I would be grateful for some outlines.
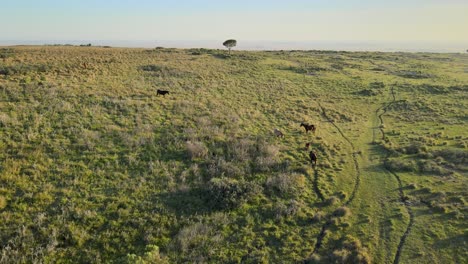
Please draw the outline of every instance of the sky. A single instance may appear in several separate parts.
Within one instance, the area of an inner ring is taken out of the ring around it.
[[[240,43],[307,43],[367,43],[381,44],[404,43],[408,45],[464,46],[468,49],[468,0],[293,0],[238,0],[234,1],[208,0],[193,1],[183,0],[162,1],[158,0],[0,0],[0,43],[5,42],[19,43],[29,41],[57,42],[76,41],[140,42],[154,43],[158,41],[169,43],[205,43],[233,38]]]

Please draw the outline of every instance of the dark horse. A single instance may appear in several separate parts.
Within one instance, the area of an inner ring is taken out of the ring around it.
[[[166,96],[164,95],[169,94],[169,91],[161,90],[158,89],[157,92],[157,96],[161,95]]]
[[[315,166],[317,162],[317,155],[312,151],[310,151],[309,154],[310,159],[312,164]]]
[[[310,131],[311,130],[314,134],[316,129],[315,125],[310,125],[306,123],[302,123],[300,124],[301,128],[303,126],[305,128],[306,132]]]

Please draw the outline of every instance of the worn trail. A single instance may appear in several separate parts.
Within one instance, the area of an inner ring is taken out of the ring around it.
[[[359,188],[361,177],[361,173],[359,165],[357,158],[357,154],[356,149],[353,142],[344,134],[342,130],[327,114],[325,110],[319,102],[318,104],[321,110],[322,114],[327,120],[329,122],[335,127],[340,134],[348,143],[351,147],[352,151],[353,162],[355,167],[356,173],[355,184],[352,193],[348,199],[344,204],[345,205],[349,205],[354,199],[357,192]]]
[[[319,102],[318,105],[321,111],[322,116],[329,122],[333,125],[346,142],[351,146],[354,166],[355,166],[356,174],[355,182],[352,193],[343,205],[349,205],[354,199],[357,192],[359,188],[361,175],[359,164],[357,159],[357,155],[355,147],[352,141],[344,134],[342,130],[327,114],[325,109]],[[325,239],[327,229],[331,226],[332,223],[331,219],[331,215],[327,215],[326,220],[317,238],[317,241],[311,254],[311,256],[315,254],[321,248],[324,237]],[[320,191],[317,181],[318,179],[318,173],[315,169],[314,188],[319,198],[324,202],[324,198]]]
[[[414,214],[410,206],[407,202],[404,194],[401,179],[397,173],[386,168],[387,171],[394,176],[398,183],[400,200],[404,205],[406,209],[409,216],[409,222],[407,226],[405,231],[401,237],[394,259],[393,264],[398,264],[400,261],[401,254],[407,238],[411,231],[412,227],[414,223]],[[380,108],[375,111],[377,115],[380,123],[378,127],[382,135],[382,140],[385,141],[387,140],[383,126],[383,117],[386,113],[389,107],[396,102],[396,98],[393,86],[391,89],[392,101]],[[390,153],[388,152],[385,158],[389,157]],[[378,114],[381,110],[383,113]]]

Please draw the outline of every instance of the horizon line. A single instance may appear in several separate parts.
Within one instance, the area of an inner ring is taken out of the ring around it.
[[[345,41],[329,41],[325,40],[309,41],[271,40],[260,41],[258,40],[244,40],[239,42],[235,50],[254,51],[297,50],[319,50],[342,51],[359,51],[392,52],[418,52],[441,53],[463,53],[467,52],[468,44],[460,43],[452,43],[428,41],[416,41],[400,42],[396,41],[392,42],[388,41]],[[95,39],[69,40],[0,40],[0,46],[39,46],[62,45],[74,45],[92,44],[92,46],[109,46],[119,48],[153,48],[157,47],[187,49],[195,48],[218,49],[224,49],[222,41],[216,40],[99,40]]]

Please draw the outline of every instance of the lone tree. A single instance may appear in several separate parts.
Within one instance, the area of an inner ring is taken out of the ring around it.
[[[230,53],[231,48],[236,46],[237,42],[237,41],[233,39],[228,39],[230,40],[225,40],[227,41],[223,42],[223,45],[229,49],[229,55]]]

